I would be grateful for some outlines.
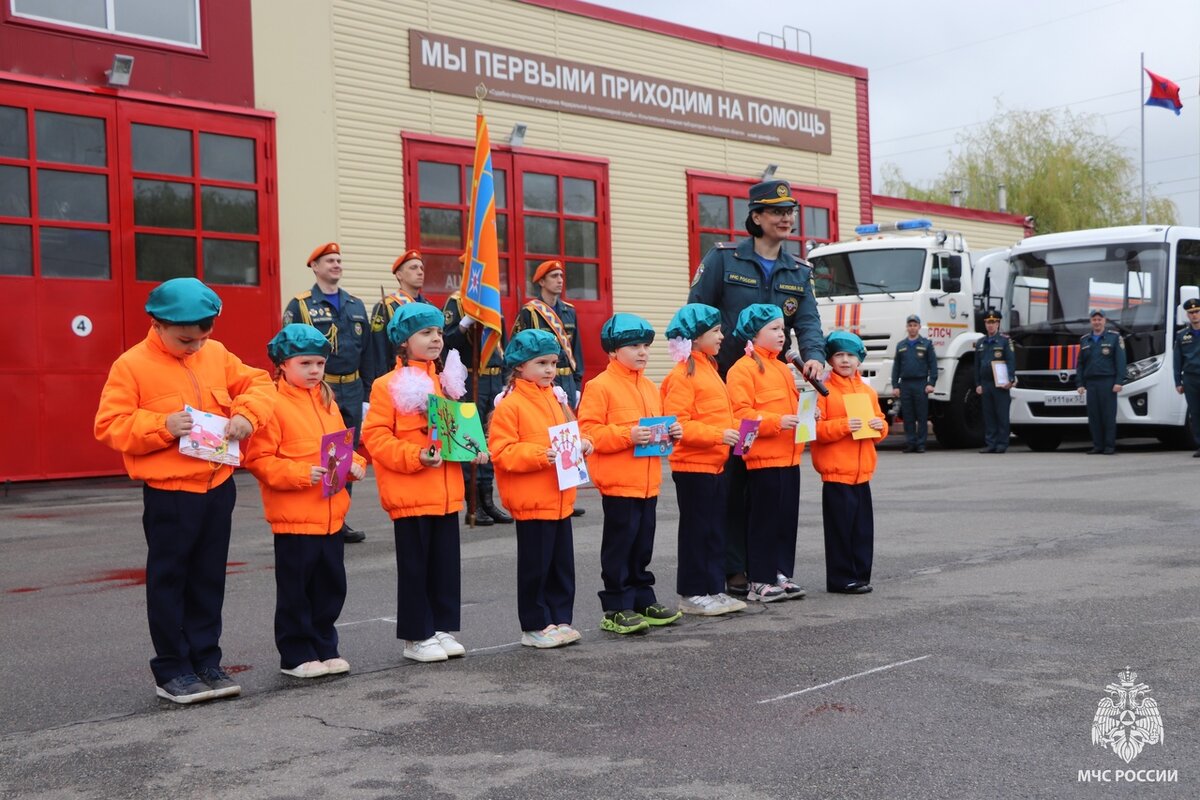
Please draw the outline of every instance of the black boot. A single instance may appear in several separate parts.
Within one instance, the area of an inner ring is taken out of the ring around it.
[[[493,525],[494,521],[485,508],[479,503],[477,494],[475,505],[475,526],[480,527],[484,527]],[[470,507],[469,504],[467,508],[468,519],[469,521]]]
[[[513,523],[513,518],[503,509],[495,504],[492,490],[490,486],[481,486],[479,492],[480,502],[480,506],[496,523],[503,524],[509,524]]]

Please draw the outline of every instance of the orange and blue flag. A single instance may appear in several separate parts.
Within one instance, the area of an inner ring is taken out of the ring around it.
[[[487,123],[483,114],[476,117],[476,140],[470,199],[466,256],[460,294],[463,313],[479,321],[484,326],[480,342],[479,366],[485,366],[493,353],[500,345],[502,328],[501,317],[498,242],[496,224],[495,189]]]
[[[1159,106],[1173,110],[1177,116],[1181,114],[1182,103],[1180,99],[1180,88],[1178,84],[1152,72],[1148,69],[1145,70],[1151,81],[1150,95],[1144,104],[1148,106]]]

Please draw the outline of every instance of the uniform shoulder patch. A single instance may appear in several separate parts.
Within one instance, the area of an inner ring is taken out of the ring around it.
[[[455,320],[455,312],[448,306],[444,310],[444,322],[446,326],[453,324]]]
[[[377,306],[371,320],[371,328],[372,332],[377,333],[383,331],[387,325],[383,314],[379,306]]]
[[[701,279],[705,268],[705,265],[702,261],[697,267],[690,283],[690,287],[695,287]]]

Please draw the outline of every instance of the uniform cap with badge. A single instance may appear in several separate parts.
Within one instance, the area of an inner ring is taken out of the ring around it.
[[[220,314],[222,303],[217,294],[198,279],[191,277],[168,279],[150,292],[145,305],[145,310],[152,318],[167,324],[187,325],[210,319]]]
[[[536,358],[547,355],[561,356],[562,349],[556,336],[548,331],[540,329],[525,329],[514,335],[509,342],[504,354],[504,363],[506,367],[512,368]]]
[[[420,330],[431,327],[442,328],[444,319],[442,312],[434,306],[424,303],[409,303],[398,307],[387,327],[388,338],[393,346],[398,346],[406,342],[415,333]]]
[[[782,308],[774,304],[755,303],[748,306],[741,311],[738,317],[734,332],[735,337],[740,339],[753,340],[761,329],[775,320],[784,318]]]
[[[290,358],[302,355],[315,355],[327,358],[331,354],[332,348],[329,340],[315,328],[309,325],[296,323],[286,325],[267,343],[267,353],[272,363],[278,365]]]
[[[551,272],[555,270],[559,270],[563,271],[565,277],[565,268],[562,261],[553,259],[542,262],[535,270],[532,277],[532,281],[535,285],[544,278]]]
[[[748,192],[749,210],[753,211],[765,208],[793,208],[799,205],[792,195],[790,184],[784,180],[775,180],[758,183],[752,186]]]
[[[1200,299],[1194,298],[1189,298],[1188,300],[1184,301],[1182,306],[1185,311],[1200,310]]]
[[[414,248],[407,250],[393,262],[391,270],[394,275],[405,263],[411,260],[423,260],[420,251]]]
[[[666,329],[666,335],[668,339],[680,338],[690,340],[695,339],[720,323],[721,319],[719,310],[712,306],[700,303],[689,303],[678,310],[673,316]]]
[[[324,256],[330,254],[340,254],[340,246],[335,242],[328,242],[317,247],[310,255],[305,265],[311,264]]]
[[[601,345],[605,352],[612,353],[622,347],[640,344],[651,344],[656,336],[652,325],[639,316],[627,313],[616,313],[603,324],[600,333]]]
[[[1002,317],[1001,313],[997,310],[993,308],[989,308],[984,316],[984,321],[1000,321]]]
[[[921,318],[917,315],[913,314],[908,316],[906,320],[906,324],[916,322],[919,326],[921,323]]]

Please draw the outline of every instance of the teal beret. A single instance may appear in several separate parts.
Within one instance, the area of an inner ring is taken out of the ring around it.
[[[155,319],[168,324],[192,324],[213,318],[220,313],[222,305],[221,300],[215,292],[194,277],[168,279],[150,292],[145,307],[146,312]]]
[[[866,354],[865,347],[859,336],[846,331],[835,331],[826,336],[825,347],[827,359],[839,352],[847,352],[857,357],[860,362],[864,361]]]
[[[547,355],[560,356],[562,349],[556,336],[548,331],[540,329],[525,329],[514,335],[510,340],[505,350],[504,359],[505,366],[512,368],[536,358]]]
[[[753,340],[761,329],[776,319],[781,319],[783,315],[782,309],[776,304],[763,304],[759,303],[748,306],[739,313],[734,334],[739,339]]]
[[[416,332],[425,328],[434,327],[442,328],[444,320],[443,313],[433,306],[423,302],[412,302],[398,307],[387,327],[387,336],[393,347],[404,343]]]
[[[620,347],[639,344],[651,344],[655,336],[655,332],[650,324],[645,320],[635,315],[627,313],[616,313],[603,324],[600,334],[601,345],[605,352],[611,353]]]
[[[693,340],[721,322],[719,310],[709,305],[698,303],[689,303],[678,310],[672,318],[666,329],[666,335],[668,339],[681,338]]]
[[[328,358],[332,349],[329,340],[311,325],[294,323],[285,326],[267,343],[267,352],[270,359],[274,364],[279,364],[292,357],[302,355],[315,355]]]

